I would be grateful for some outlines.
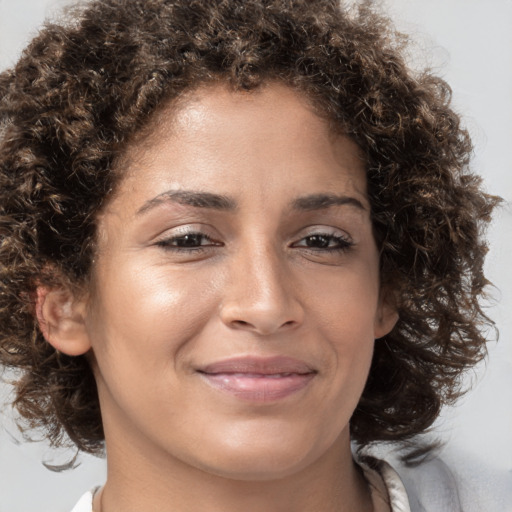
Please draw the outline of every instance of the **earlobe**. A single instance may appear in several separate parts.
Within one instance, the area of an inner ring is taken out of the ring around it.
[[[399,317],[394,298],[392,297],[390,293],[381,293],[380,301],[375,321],[374,334],[374,338],[378,339],[390,333],[398,321]]]
[[[43,286],[38,286],[36,294],[36,316],[41,331],[45,339],[57,350],[65,354],[72,356],[82,355],[90,349],[90,343],[85,324],[85,300],[77,299],[67,288],[50,288]]]

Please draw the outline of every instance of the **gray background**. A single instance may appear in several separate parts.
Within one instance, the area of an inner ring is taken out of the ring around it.
[[[492,512],[512,511],[512,195],[512,0],[388,0],[383,2],[399,28],[412,35],[416,43],[410,54],[412,64],[429,64],[451,84],[454,90],[454,106],[463,114],[476,146],[473,167],[484,176],[487,190],[505,198],[507,202],[499,212],[489,232],[491,248],[487,263],[488,275],[496,287],[492,292],[488,313],[497,322],[500,332],[500,342],[491,341],[489,359],[467,378],[473,387],[456,408],[446,409],[436,425],[435,434],[448,442],[441,456],[453,467],[458,468],[462,492],[474,493],[482,499],[479,505],[469,505],[468,509]],[[12,421],[9,408],[4,406],[0,419],[0,512],[68,512],[81,494],[90,487],[104,480],[106,470],[104,460],[82,455],[78,457],[79,467],[71,471],[56,473],[48,471],[42,464],[58,464],[68,460],[74,453],[50,451],[44,443],[20,443],[21,437]],[[60,0],[0,0],[0,69],[11,66],[28,39],[36,34],[37,28],[45,17],[53,14],[67,2]],[[0,386],[0,394],[5,399],[9,398],[10,388],[5,384]]]

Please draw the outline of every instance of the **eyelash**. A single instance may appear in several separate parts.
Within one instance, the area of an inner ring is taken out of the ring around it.
[[[333,247],[319,247],[303,246],[297,245],[297,243],[292,246],[297,247],[304,247],[310,251],[319,252],[343,252],[349,250],[354,244],[349,238],[345,236],[328,233],[318,233],[314,233],[306,236],[301,239],[301,241],[314,238],[327,240],[328,245],[332,240],[337,244]]]
[[[210,247],[215,246],[219,246],[223,244],[214,241],[210,236],[200,232],[189,232],[165,239],[156,242],[156,245],[165,249],[178,252],[198,252],[203,251]],[[173,245],[180,241],[184,241],[188,237],[195,237],[200,238],[207,241],[209,243],[202,245],[187,246]]]
[[[206,234],[199,232],[190,232],[158,241],[156,245],[170,251],[194,253],[204,251],[214,246],[221,246],[222,243],[214,241],[211,237]],[[292,244],[292,247],[302,247],[308,250],[316,253],[321,252],[343,252],[349,250],[354,244],[350,239],[344,236],[330,233],[324,233],[320,232],[311,234],[304,237],[297,243]],[[310,240],[315,238],[321,239],[329,244],[333,241],[336,245],[332,247],[317,247],[305,245],[299,245],[299,242]],[[177,244],[184,241],[189,237],[198,239],[209,243],[189,246],[181,246]]]

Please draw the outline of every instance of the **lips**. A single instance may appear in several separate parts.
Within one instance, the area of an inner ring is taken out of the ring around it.
[[[207,383],[214,388],[243,400],[258,402],[269,402],[283,399],[304,389],[317,374],[316,370],[304,362],[293,358],[279,356],[270,358],[250,357],[235,358],[212,363],[198,369],[198,372]]]

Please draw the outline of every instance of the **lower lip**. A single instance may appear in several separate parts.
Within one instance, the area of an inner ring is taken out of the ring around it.
[[[302,374],[276,375],[271,375],[240,373],[223,373],[213,374],[201,373],[202,377],[214,388],[232,395],[244,400],[256,402],[270,402],[282,399],[294,394],[302,390],[308,385],[315,375],[314,373]]]

